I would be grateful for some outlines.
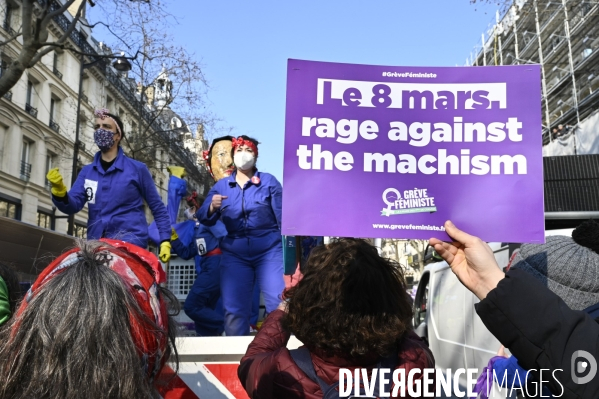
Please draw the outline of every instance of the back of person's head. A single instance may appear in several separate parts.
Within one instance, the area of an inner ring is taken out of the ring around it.
[[[65,253],[44,269],[23,300],[16,314],[0,337],[0,397],[16,399],[84,398],[88,399],[113,398],[150,398],[155,396],[160,374],[166,361],[172,353],[177,354],[174,345],[175,327],[170,318],[169,311],[176,310],[176,298],[157,284],[164,280],[164,272],[154,255],[130,244],[114,240],[80,242],[80,248]]]
[[[10,266],[0,263],[0,327],[10,320],[10,319],[15,312],[16,308],[21,296],[20,286],[18,277],[15,271]]]
[[[306,263],[304,275],[297,285],[286,292],[288,303],[288,313],[283,320],[284,325],[300,339],[311,350],[318,348],[326,353],[354,357],[375,353],[381,355],[386,355],[393,351],[411,328],[412,309],[407,297],[405,280],[400,266],[389,259],[379,256],[376,248],[364,240],[346,238],[313,249]]]
[[[563,236],[548,236],[545,244],[525,244],[515,254],[511,262],[510,268],[523,270],[532,275],[539,280],[562,299],[572,310],[583,310],[599,302],[599,224],[591,220],[583,223],[574,230],[571,237]]]

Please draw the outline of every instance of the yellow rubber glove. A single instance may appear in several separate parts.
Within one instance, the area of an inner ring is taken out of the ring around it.
[[[60,173],[58,168],[52,168],[48,173],[46,177],[51,184],[51,192],[57,197],[62,197],[66,196],[67,192],[66,187],[63,182],[63,178]]]
[[[160,244],[160,249],[159,256],[160,260],[164,263],[168,262],[171,256],[171,246],[170,242],[166,241],[165,241]]]
[[[174,228],[172,228],[171,242],[172,241],[173,241],[179,238],[178,237],[178,236]]]
[[[186,174],[185,170],[183,167],[177,166],[168,166],[167,169],[172,175],[179,178],[183,178]]]

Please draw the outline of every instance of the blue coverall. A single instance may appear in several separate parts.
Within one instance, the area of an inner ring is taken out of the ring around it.
[[[250,314],[252,291],[256,279],[262,291],[267,312],[274,311],[280,302],[280,296],[284,288],[283,271],[283,258],[281,232],[282,187],[273,175],[256,171],[254,176],[259,179],[255,184],[250,180],[241,188],[236,182],[236,171],[230,176],[218,181],[208,194],[197,215],[201,223],[208,226],[213,225],[220,219],[225,224],[228,234],[221,240],[220,247],[223,253],[221,264],[221,290],[225,312],[225,331],[228,336],[249,334]],[[228,196],[222,203],[222,207],[211,215],[207,214],[214,194]]]
[[[100,163],[101,152],[97,152],[92,163],[83,167],[70,191],[64,199],[59,199],[53,196],[53,203],[62,212],[70,215],[79,212],[87,202],[89,210],[89,215],[87,227],[87,239],[109,238],[118,239],[146,248],[148,244],[148,226],[144,211],[144,199],[150,208],[158,228],[160,241],[170,240],[171,230],[169,217],[149,172],[145,164],[127,157],[120,147],[117,156],[112,166],[105,172]]]
[[[188,245],[184,245],[179,238],[171,241],[172,249],[177,255],[186,260],[195,257],[196,269],[198,275],[185,300],[184,309],[185,313],[194,321],[197,336],[220,336],[224,330],[224,315],[220,292],[220,263],[222,257],[221,253],[209,255],[218,248],[219,239],[228,233],[221,222],[209,227],[204,226],[196,221],[195,236]]]

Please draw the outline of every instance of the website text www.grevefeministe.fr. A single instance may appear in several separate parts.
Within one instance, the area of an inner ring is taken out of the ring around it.
[[[444,226],[419,225],[415,225],[411,224],[407,225],[391,224],[373,224],[373,228],[376,229],[402,230],[418,230],[441,231],[445,231]]]

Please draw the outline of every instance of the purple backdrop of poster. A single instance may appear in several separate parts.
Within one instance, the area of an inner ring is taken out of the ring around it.
[[[288,60],[282,233],[286,235],[312,235],[385,238],[448,238],[442,226],[449,219],[462,229],[487,241],[516,242],[544,242],[544,233],[540,69],[538,65],[491,67],[390,67]]]

